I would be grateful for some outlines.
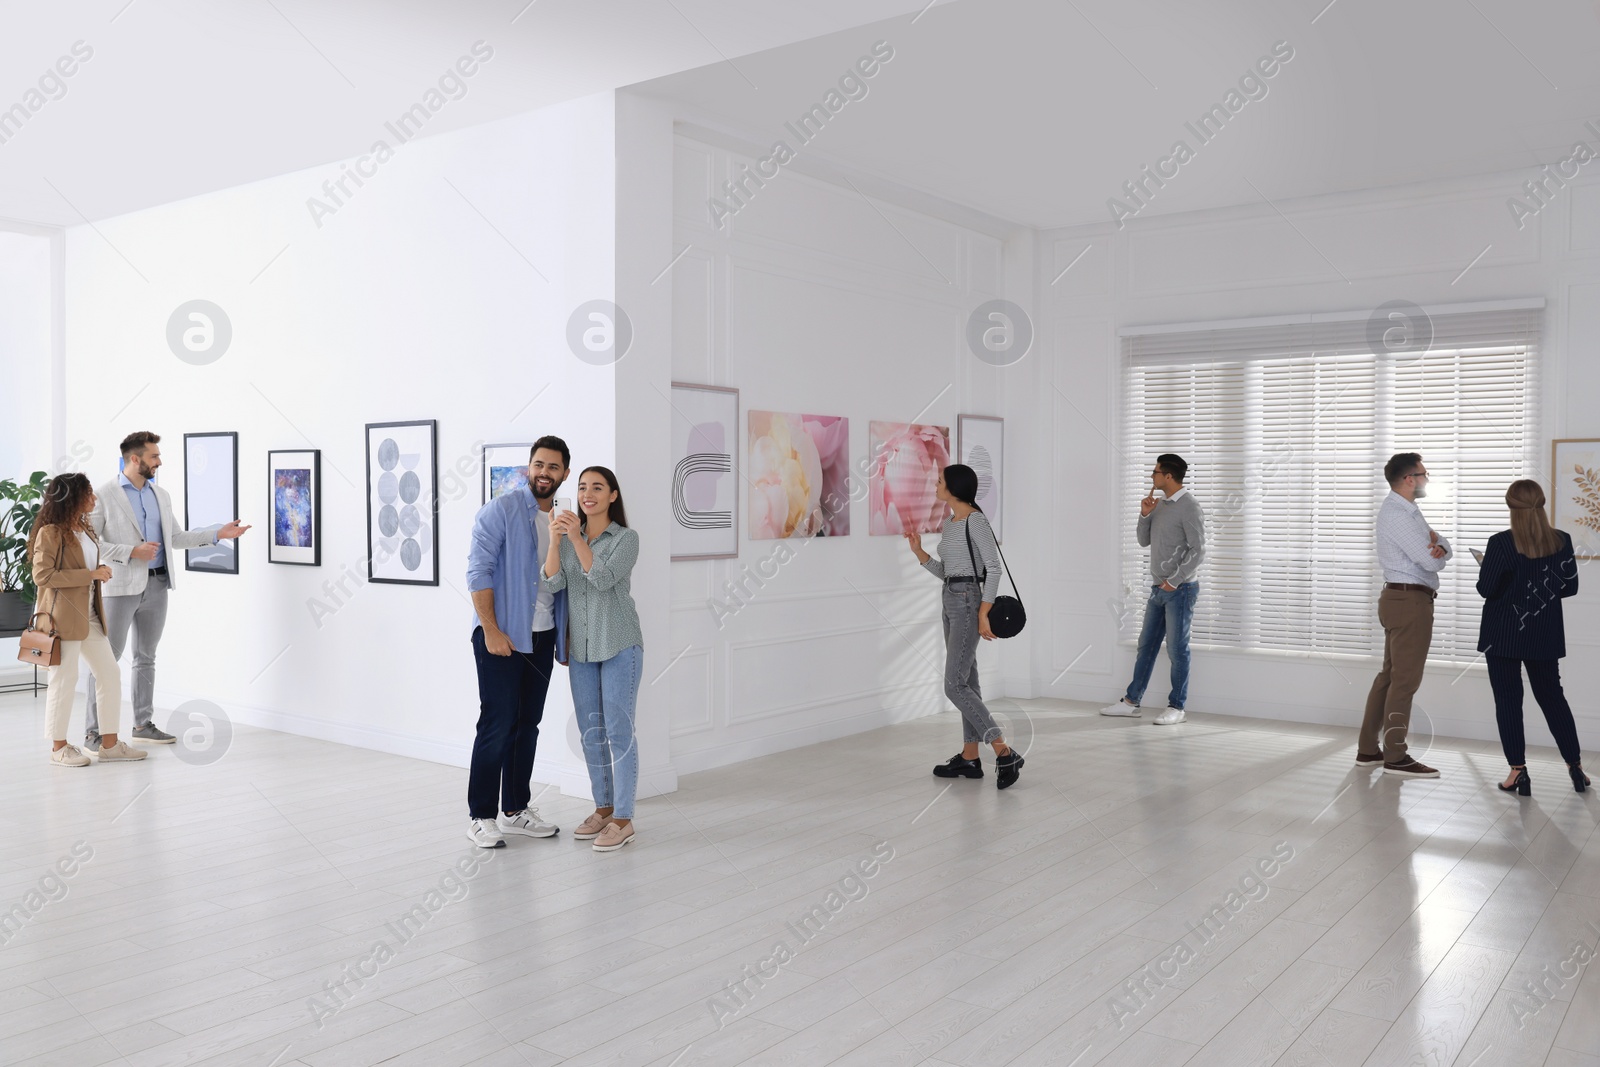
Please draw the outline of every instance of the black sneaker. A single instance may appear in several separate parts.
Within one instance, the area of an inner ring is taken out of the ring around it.
[[[932,772],[934,776],[945,778],[954,778],[961,777],[975,779],[980,779],[985,777],[979,759],[965,759],[958,754],[949,759],[946,763],[935,766]]]
[[[1015,783],[1019,777],[1019,773],[1025,762],[1024,758],[1013,749],[1002,756],[997,757],[996,763],[997,769],[997,788],[1003,790]]]

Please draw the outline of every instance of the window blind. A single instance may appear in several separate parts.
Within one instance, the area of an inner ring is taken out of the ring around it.
[[[1208,544],[1193,628],[1195,645],[1320,655],[1382,655],[1383,635],[1375,616],[1381,581],[1374,540],[1376,513],[1387,491],[1381,467],[1397,451],[1419,451],[1431,475],[1428,496],[1419,503],[1433,528],[1450,540],[1456,554],[1442,573],[1430,659],[1459,665],[1475,661],[1481,601],[1475,590],[1477,567],[1469,551],[1509,524],[1503,493],[1512,479],[1539,476],[1536,361],[1543,304],[1540,300],[1431,311],[1432,344],[1421,352],[1376,355],[1367,338],[1367,316],[1274,320],[1251,324],[1123,331],[1124,501],[1129,509],[1147,492],[1156,454],[1175,451],[1190,463],[1186,482],[1207,514]],[[1124,637],[1136,636],[1149,586],[1148,550],[1139,548],[1131,517],[1123,532]]]

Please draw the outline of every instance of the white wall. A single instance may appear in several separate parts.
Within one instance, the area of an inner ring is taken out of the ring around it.
[[[90,453],[85,442],[76,442],[73,450],[57,449],[50,430],[59,394],[57,375],[62,334],[60,319],[62,232],[48,228],[0,221],[0,370],[6,382],[4,418],[0,418],[0,479],[26,480],[32,472],[42,470],[50,474],[81,468]],[[0,638],[0,685],[31,683],[33,673],[16,662],[17,638]]]
[[[634,590],[645,624],[647,658],[639,711],[645,794],[673,789],[678,774],[868,729],[941,709],[937,584],[916,568],[900,539],[868,536],[865,501],[854,503],[850,537],[789,544],[794,558],[773,570],[779,542],[742,539],[737,561],[668,562],[667,392],[673,379],[739,387],[742,414],[762,408],[849,416],[852,460],[866,459],[869,420],[914,418],[955,427],[959,411],[1007,417],[1007,550],[1032,618],[1024,638],[981,650],[989,693],[1111,700],[1125,686],[1133,657],[1106,605],[1120,593],[1116,542],[1132,504],[1119,498],[1117,326],[1370,307],[1397,297],[1423,304],[1537,295],[1549,300],[1543,354],[1544,436],[1600,436],[1589,402],[1600,383],[1600,365],[1581,356],[1600,340],[1600,182],[1575,186],[1520,233],[1504,208],[1523,174],[1290,202],[1239,209],[1048,233],[998,233],[861,174],[871,202],[824,166],[787,168],[719,231],[705,204],[748,155],[674,126],[675,105],[619,93],[408,144],[319,229],[305,207],[337,167],[285,177],[68,232],[65,410],[54,437],[93,447],[101,479],[114,472],[116,441],[131,428],[166,434],[167,486],[180,498],[183,431],[240,430],[244,519],[263,522],[267,448],[322,447],[325,467],[324,566],[319,570],[268,566],[263,529],[251,531],[240,577],[183,573],[162,651],[161,703],[208,698],[239,720],[459,764],[467,759],[476,707],[462,569],[477,491],[475,442],[564,434],[577,462],[615,466],[645,548]],[[322,587],[364,556],[363,422],[437,417],[442,467],[466,470],[465,485],[445,484],[441,588],[363,586],[339,605]],[[1194,709],[1344,724],[1357,721],[1371,669],[1313,660],[1201,651],[1192,687]],[[1035,349],[1015,366],[992,368],[966,350],[963,324],[978,302],[1000,294],[1033,311]],[[1437,734],[1493,737],[1492,705],[1481,669],[1431,673],[1419,699]],[[614,298],[634,319],[634,346],[616,367],[592,368],[566,351],[566,317],[579,302]],[[221,303],[235,325],[233,348],[213,366],[190,367],[165,347],[171,309],[197,296]],[[569,744],[542,746],[540,776],[584,792],[566,688],[557,680],[546,723]],[[1569,605],[1569,693],[1586,692],[1600,635],[1600,607],[1583,595]],[[318,627],[308,606],[316,598],[338,609]]]
[[[57,471],[49,433],[53,399],[48,370],[53,364],[52,308],[56,302],[53,287],[56,236],[40,227],[10,228],[0,221],[0,368],[7,381],[5,418],[0,423],[0,478],[23,480],[34,470]]]
[[[1395,298],[1423,305],[1539,295],[1547,299],[1542,355],[1544,465],[1552,437],[1600,437],[1600,360],[1600,181],[1591,179],[1564,191],[1520,232],[1505,204],[1531,172],[1295,201],[1260,206],[1132,221],[1120,233],[1106,226],[1044,233],[1039,271],[1046,378],[1036,398],[1016,413],[1048,428],[1055,442],[1049,525],[1067,550],[1052,555],[1047,597],[1040,598],[1031,693],[1109,701],[1125,689],[1134,659],[1132,643],[1119,643],[1110,603],[1120,595],[1117,550],[1122,523],[1134,521],[1135,503],[1119,496],[1119,326],[1370,308]],[[1295,659],[1263,654],[1197,651],[1190,691],[1192,709],[1350,725],[1358,723],[1376,663]],[[1478,738],[1496,738],[1492,699],[1481,667],[1430,670],[1419,696],[1412,730]],[[1565,603],[1569,655],[1563,666],[1581,735],[1592,748],[1600,734],[1600,714],[1586,697],[1600,680],[1600,596],[1591,588]],[[1527,718],[1530,743],[1552,743],[1530,697]],[[1223,499],[1227,488],[1192,485],[1201,502]],[[1089,252],[1056,283],[1050,282],[1087,247]],[[1164,684],[1164,659],[1153,684]],[[1292,494],[1292,471],[1281,487]]]
[[[240,433],[241,518],[257,526],[245,536],[240,575],[179,574],[158,668],[158,707],[202,697],[242,721],[463,766],[468,759],[478,707],[464,574],[469,532],[480,498],[477,443],[527,441],[551,431],[567,438],[577,463],[616,463],[613,369],[579,362],[565,344],[566,318],[580,302],[612,295],[615,271],[614,97],[606,94],[495,123],[407,143],[334,213],[314,225],[306,203],[339,166],[297,173],[69,231],[67,243],[68,348],[65,434],[94,444],[97,481],[115,475],[116,442],[131,429],[162,433],[167,464],[161,480],[182,510],[182,434],[233,429]],[[364,423],[413,419],[439,420],[441,585],[435,588],[350,583],[346,597],[324,587],[346,573],[365,577]],[[267,563],[266,451],[310,447],[323,449],[323,555],[320,569]],[[233,346],[209,366],[189,366],[168,349],[164,331],[173,308],[194,297],[215,301],[233,321]],[[564,674],[553,685],[536,778],[586,793]],[[335,610],[314,620],[314,600]]]
[[[1004,377],[966,351],[962,329],[972,306],[1004,292],[1007,245],[994,236],[876,198],[870,203],[851,187],[787,169],[771,181],[721,231],[712,226],[706,200],[750,157],[680,135],[673,154],[673,256],[690,246],[671,272],[672,379],[739,388],[742,421],[752,409],[848,416],[852,465],[867,459],[869,421],[914,419],[951,427],[953,449],[957,413],[999,414]],[[944,708],[938,583],[917,567],[901,538],[868,536],[864,483],[852,508],[850,536],[789,542],[751,539],[742,514],[739,559],[671,563],[671,704],[672,751],[680,771],[700,769],[873,728]],[[996,680],[1001,650],[986,646],[979,659],[986,679]],[[1032,429],[1007,426],[1023,448]],[[659,484],[669,483],[668,459],[660,457]],[[780,544],[795,554],[785,563]]]

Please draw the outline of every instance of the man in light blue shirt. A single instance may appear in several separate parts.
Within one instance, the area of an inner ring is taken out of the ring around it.
[[[469,775],[469,840],[483,848],[505,847],[503,832],[535,837],[552,837],[559,828],[540,820],[538,810],[529,806],[538,731],[555,659],[565,662],[566,594],[547,589],[539,579],[554,495],[570,471],[570,452],[562,439],[546,435],[533,445],[525,484],[486,503],[475,516],[466,579],[475,611],[472,640],[479,685],[480,707]]]
[[[1416,501],[1426,496],[1428,473],[1418,453],[1400,453],[1389,459],[1384,471],[1390,490],[1379,509],[1376,526],[1377,553],[1384,580],[1377,609],[1385,636],[1383,665],[1370,690],[1359,735],[1356,761],[1357,767],[1382,767],[1386,773],[1415,778],[1438,778],[1439,772],[1408,755],[1407,738],[1413,698],[1422,680],[1429,650],[1440,572],[1452,558],[1449,542],[1430,528]]]
[[[173,553],[215,544],[222,539],[236,538],[251,527],[235,520],[192,531],[181,529],[173,515],[170,495],[152,480],[162,464],[158,435],[144,430],[127,435],[121,445],[124,472],[96,488],[97,503],[89,519],[101,544],[101,557],[111,565],[112,577],[102,590],[112,653],[119,658],[133,633],[132,698],[135,725],[130,738],[156,744],[171,744],[176,739],[153,723],[154,664],[167,613],[168,594],[174,583],[176,565],[171,562]],[[101,748],[95,690],[90,685],[86,705],[86,746],[92,754]]]

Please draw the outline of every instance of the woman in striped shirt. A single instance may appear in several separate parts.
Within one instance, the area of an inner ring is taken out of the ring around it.
[[[937,481],[937,498],[948,506],[952,515],[944,523],[937,560],[922,549],[920,533],[906,532],[905,537],[920,565],[943,581],[943,622],[947,651],[944,681],[946,695],[962,713],[964,737],[962,752],[934,768],[933,775],[944,778],[983,778],[979,757],[979,743],[991,743],[996,755],[997,788],[1006,789],[1016,781],[1025,759],[1009,747],[982,699],[976,657],[978,641],[995,639],[987,618],[1001,582],[1001,561],[993,529],[975,501],[979,478],[970,466],[958,464],[945,467]]]

